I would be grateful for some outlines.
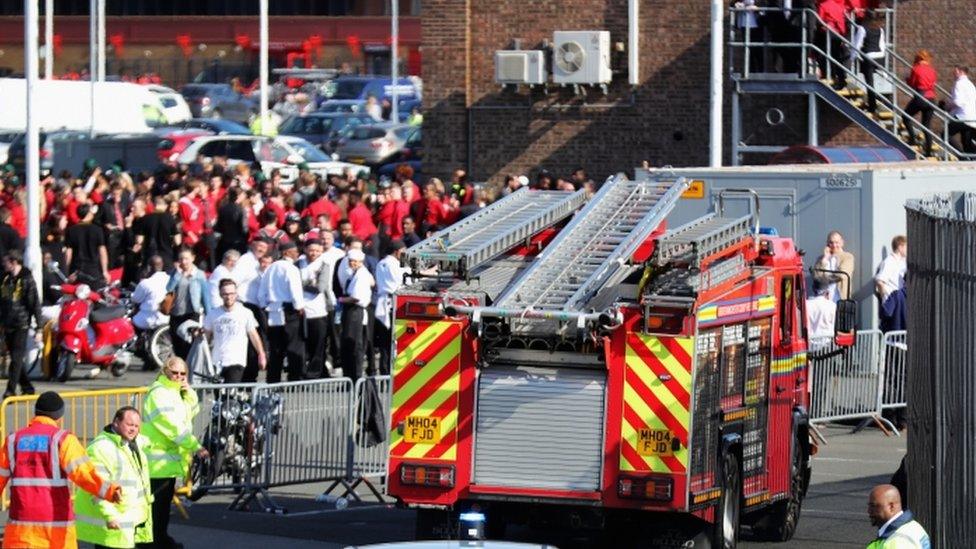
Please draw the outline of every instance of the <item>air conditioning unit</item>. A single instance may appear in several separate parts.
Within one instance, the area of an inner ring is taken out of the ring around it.
[[[497,50],[495,54],[495,82],[502,84],[527,84],[532,85],[545,84],[547,78],[543,50]]]
[[[556,84],[591,84],[596,85],[609,83],[612,79],[610,64],[610,31],[555,31],[553,53],[553,79]]]

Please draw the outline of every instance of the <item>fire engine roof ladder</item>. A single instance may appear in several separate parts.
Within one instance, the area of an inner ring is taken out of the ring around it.
[[[631,181],[621,174],[609,179],[589,203],[552,242],[529,269],[501,296],[493,308],[503,316],[579,321],[588,301],[619,268],[625,264],[635,251],[655,230],[672,210],[689,183],[684,177],[673,182]]]
[[[584,191],[544,191],[524,189],[515,192],[508,196],[420,242],[406,251],[407,262],[415,269],[437,265],[440,270],[454,272],[458,277],[467,278],[474,269],[493,259],[544,229],[553,225],[575,212],[586,200]]]

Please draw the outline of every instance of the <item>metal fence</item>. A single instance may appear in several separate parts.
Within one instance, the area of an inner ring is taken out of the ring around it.
[[[906,330],[898,330],[884,334],[881,350],[883,381],[881,408],[887,410],[887,409],[907,408],[907,400],[905,390],[906,367],[908,351]]]
[[[932,537],[932,546],[938,548],[971,546],[976,538],[976,501],[973,488],[976,477],[976,367],[976,230],[976,193],[951,193],[909,202],[906,209],[909,247],[907,287],[908,303],[907,397],[909,434],[906,461],[909,506]]]

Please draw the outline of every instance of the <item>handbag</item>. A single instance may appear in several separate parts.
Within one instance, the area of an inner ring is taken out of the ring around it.
[[[169,315],[173,307],[175,299],[175,292],[171,291],[166,293],[165,297],[163,299],[160,303],[159,308],[160,313],[165,315]]]

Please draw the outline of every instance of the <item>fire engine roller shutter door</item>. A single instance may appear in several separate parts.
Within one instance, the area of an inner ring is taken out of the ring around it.
[[[596,491],[600,489],[604,420],[606,376],[602,370],[573,367],[558,368],[497,365],[482,369],[479,377],[475,447],[474,482],[478,485],[584,491]]]

